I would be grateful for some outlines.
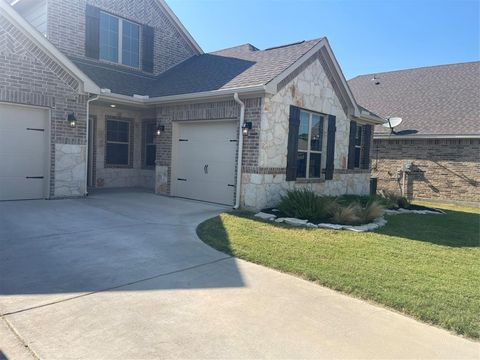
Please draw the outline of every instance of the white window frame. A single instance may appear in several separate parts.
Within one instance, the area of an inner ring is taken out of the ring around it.
[[[118,21],[118,32],[117,36],[118,46],[118,55],[117,53],[118,62],[114,62],[110,60],[99,57],[103,61],[104,61],[137,69],[141,68],[140,67],[140,63],[141,57],[140,59],[141,30],[141,26],[137,23],[134,22],[109,13],[104,11],[99,11],[102,13],[117,19]],[[138,27],[138,65],[137,67],[123,63],[123,22],[127,22],[134,25]]]
[[[321,158],[321,164],[324,165],[323,153],[323,149],[325,141],[324,137],[325,129],[325,115],[323,114],[310,111],[302,109],[300,109],[300,119],[302,112],[309,114],[308,127],[307,150],[299,149],[297,148],[297,154],[300,152],[307,154],[306,169],[306,177],[296,177],[299,179],[322,179],[322,167],[320,170],[320,176],[316,177],[310,177],[309,171],[310,169],[310,154],[312,153],[316,154],[320,154]],[[321,118],[322,126],[322,134],[319,134],[322,138],[321,150],[311,150],[312,123],[312,115],[316,115]]]
[[[130,154],[131,146],[131,137],[132,125],[130,121],[117,119],[107,119],[105,123],[105,139],[106,143],[105,148],[105,163],[106,165],[115,166],[121,166],[125,167],[130,166],[131,162]],[[112,141],[108,140],[108,121],[122,122],[128,124],[128,140],[127,142],[117,141]],[[127,144],[128,148],[127,157],[127,164],[120,164],[112,163],[108,161],[107,150],[108,144],[111,144]]]

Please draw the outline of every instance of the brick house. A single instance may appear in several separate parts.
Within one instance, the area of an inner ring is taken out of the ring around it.
[[[375,126],[372,154],[372,174],[378,177],[378,188],[400,193],[404,191],[409,198],[416,198],[468,202],[480,202],[480,62],[464,63],[436,66],[358,76],[348,82],[359,104],[386,118],[393,116],[400,117],[404,120],[393,132],[383,126]],[[411,164],[410,171],[406,172],[404,181],[402,170],[405,164]]]
[[[143,187],[162,194],[251,208],[273,205],[286,189],[308,187],[324,194],[369,193],[371,135],[373,125],[383,123],[382,119],[357,104],[325,37],[262,50],[248,44],[205,54],[163,0],[18,0],[9,2],[0,1],[0,152],[0,199],[56,198],[86,195],[88,188]]]

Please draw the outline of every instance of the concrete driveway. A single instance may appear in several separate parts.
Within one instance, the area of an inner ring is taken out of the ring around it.
[[[390,311],[343,295],[297,278],[229,257],[206,246],[195,236],[195,228],[198,223],[225,210],[219,206],[185,200],[160,197],[146,192],[96,192],[86,199],[69,200],[0,202],[0,355],[10,359],[29,358],[53,359],[176,358],[476,358],[480,357],[480,345]]]

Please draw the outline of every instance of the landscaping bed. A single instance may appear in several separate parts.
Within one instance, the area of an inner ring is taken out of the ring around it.
[[[313,228],[299,228],[273,222],[258,221],[252,213],[238,212],[226,213],[200,224],[197,230],[199,237],[207,244],[230,255],[290,273],[340,291],[387,306],[429,323],[435,324],[472,338],[480,339],[480,265],[479,228],[480,218],[478,209],[458,208],[452,206],[443,208],[446,213],[441,216],[430,214],[423,215],[407,214],[396,216],[385,215],[388,221],[387,225],[373,232],[359,233]]]
[[[282,198],[277,207],[264,209],[254,216],[263,220],[274,221],[280,223],[286,223],[290,225],[314,228],[325,228],[337,230],[349,230],[359,232],[371,231],[383,226],[387,223],[383,215],[386,213],[390,215],[410,213],[421,214],[442,214],[444,211],[424,206],[411,204],[406,198],[390,193],[384,193],[380,195],[370,196],[344,195],[336,197],[329,197],[321,196],[309,190],[294,190],[286,193]]]

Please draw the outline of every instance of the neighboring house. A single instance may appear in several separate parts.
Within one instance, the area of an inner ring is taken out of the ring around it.
[[[373,125],[384,121],[356,104],[326,38],[260,50],[249,44],[205,54],[162,0],[16,0],[12,6],[0,0],[0,168],[0,199],[55,198],[85,195],[88,187],[146,187],[158,193],[224,204],[254,208],[274,205],[286,189],[307,187],[329,195],[347,193],[364,194],[369,192],[371,136]]]
[[[474,202],[480,202],[480,62],[470,62],[364,75],[353,78],[348,83],[358,103],[384,118],[393,117],[400,117],[404,120],[393,132],[382,126],[375,126],[372,160],[373,175],[378,176],[378,188],[399,193],[403,191],[411,198],[417,198]],[[405,164],[411,164],[410,171],[406,172],[404,181],[402,170]]]

